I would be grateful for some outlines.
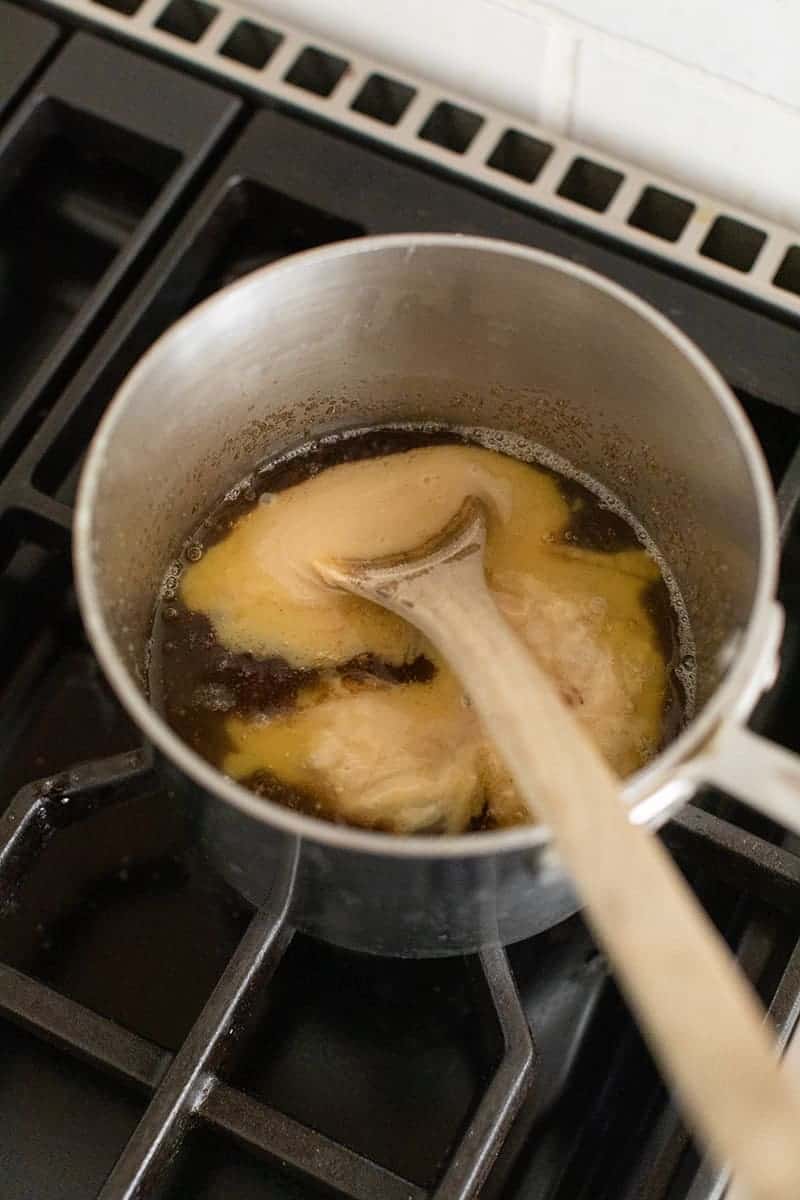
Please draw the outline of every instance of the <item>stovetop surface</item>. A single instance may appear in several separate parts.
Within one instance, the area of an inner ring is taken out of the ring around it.
[[[154,774],[135,730],[110,694],[83,636],[70,577],[69,532],[77,475],[92,431],[121,378],[157,335],[192,305],[241,274],[294,251],[365,233],[443,229],[509,238],[584,262],[639,292],[685,328],[711,355],[742,399],[767,456],[784,513],[783,601],[789,618],[781,678],[758,710],[756,725],[796,750],[800,688],[800,525],[794,515],[800,490],[800,329],[790,318],[530,208],[525,208],[263,101],[73,26],[62,13],[0,4],[0,311],[4,346],[0,385],[0,692],[2,703],[0,818],[0,1196],[5,1200],[85,1200],[157,1195],[174,1200],[250,1200],[321,1197],[546,1200],[712,1200],[720,1185],[691,1144],[601,958],[579,916],[525,944],[471,958],[421,962],[369,959],[290,934],[279,912],[256,915],[205,863],[172,797]],[[794,841],[720,794],[706,793],[664,835],[786,1033],[791,1030],[800,1000],[800,864]]]

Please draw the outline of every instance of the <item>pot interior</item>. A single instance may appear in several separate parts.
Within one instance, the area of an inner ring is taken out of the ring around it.
[[[183,541],[225,491],[267,455],[333,429],[401,421],[457,423],[518,432],[564,457],[615,493],[645,525],[677,577],[692,623],[698,655],[699,706],[714,692],[735,637],[748,626],[756,596],[761,554],[758,482],[722,382],[682,339],[673,340],[662,320],[593,276],[535,252],[478,239],[409,237],[355,241],[297,257],[249,277],[207,302],[163,336],[126,381],[107,416],[90,455],[79,502],[77,554],[90,630],[102,625],[135,687],[144,689],[144,668],[154,597],[167,565],[178,556]]]

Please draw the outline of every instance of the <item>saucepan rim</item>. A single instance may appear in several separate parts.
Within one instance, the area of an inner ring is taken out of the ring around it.
[[[758,575],[749,620],[731,666],[703,708],[675,740],[650,763],[626,781],[622,793],[633,817],[655,826],[691,794],[691,786],[675,793],[676,768],[690,760],[726,719],[744,719],[757,698],[752,682],[762,676],[777,577],[778,525],[774,496],[765,460],[750,424],[721,375],[697,346],[657,310],[629,290],[583,266],[540,250],[495,239],[454,234],[414,234],[362,237],[295,254],[256,271],[207,298],[164,332],[133,368],[115,394],[94,435],[81,476],[75,512],[73,549],[77,594],[88,637],[119,700],[149,741],[200,788],[258,821],[293,836],[348,851],[402,858],[451,859],[541,849],[549,843],[549,831],[543,824],[455,835],[399,836],[333,824],[291,810],[259,797],[219,771],[182,741],[149,702],[126,668],[103,618],[95,568],[97,549],[93,543],[93,513],[106,455],[129,404],[135,402],[140,380],[170,348],[170,342],[236,290],[257,292],[265,278],[301,271],[313,264],[391,250],[430,247],[506,255],[567,274],[609,295],[650,323],[690,362],[722,409],[741,447],[758,509],[759,539]]]

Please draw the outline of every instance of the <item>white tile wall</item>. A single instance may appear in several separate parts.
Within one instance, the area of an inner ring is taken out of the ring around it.
[[[789,225],[800,228],[800,112],[652,52],[625,44],[596,43],[590,39],[579,46],[568,133],[582,141],[624,155],[643,165]]]
[[[487,103],[520,114],[696,186],[755,212],[800,229],[800,0],[618,0],[362,0],[248,0],[252,8],[292,22]]]
[[[390,63],[502,108],[539,119],[543,79],[547,72],[547,50],[553,21],[546,12],[541,16],[503,4],[474,0],[249,0],[250,5]]]
[[[514,0],[503,0],[514,4],[520,11],[556,13],[572,17],[585,26],[654,49],[682,63],[689,64],[789,105],[800,108],[800,65],[797,54],[800,43],[800,5],[794,0],[641,0]]]

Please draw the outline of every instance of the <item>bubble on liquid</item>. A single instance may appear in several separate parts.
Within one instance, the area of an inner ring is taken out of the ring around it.
[[[274,503],[277,498],[277,494],[270,492],[263,492],[258,498],[258,503],[266,507]]]
[[[160,597],[163,601],[168,601],[172,600],[176,597],[182,568],[182,564],[178,562],[173,562],[167,567],[161,584]]]
[[[162,611],[163,618],[166,620],[174,620],[179,616],[177,608],[170,606],[166,606]]]
[[[195,563],[201,559],[203,555],[203,547],[197,543],[193,543],[185,548],[185,556],[188,562]]]
[[[226,712],[231,710],[235,704],[235,696],[232,690],[224,685],[212,683],[199,686],[193,694],[193,703],[210,711]]]

